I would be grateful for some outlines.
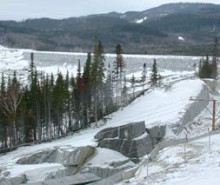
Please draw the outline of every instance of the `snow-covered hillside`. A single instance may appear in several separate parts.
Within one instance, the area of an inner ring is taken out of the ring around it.
[[[175,146],[169,147],[161,151],[157,157],[156,161],[150,163],[147,168],[147,164],[143,165],[139,169],[136,173],[135,177],[123,183],[119,183],[118,185],[146,185],[150,184],[159,185],[163,184],[164,185],[188,185],[186,184],[196,185],[200,184],[201,185],[218,185],[220,182],[219,176],[220,170],[220,160],[219,156],[220,150],[220,134],[219,131],[217,135],[210,136],[210,142],[209,137],[205,137],[201,139],[192,142],[188,142],[185,144],[180,144]],[[183,150],[185,146],[185,151]]]
[[[167,89],[155,89],[148,93],[144,96],[136,100],[130,105],[122,110],[120,110],[112,115],[111,114],[112,119],[109,122],[110,125],[118,125],[127,123],[132,122],[141,121],[145,121],[146,126],[154,126],[160,124],[166,125],[178,122],[182,112],[191,104],[190,97],[199,94],[203,86],[203,82],[199,80],[185,80],[175,84],[171,88]]]
[[[155,89],[150,92],[139,98],[131,104],[123,109],[109,116],[112,119],[108,121],[106,125],[98,128],[91,128],[80,132],[66,138],[62,139],[49,143],[32,146],[22,147],[16,150],[0,157],[0,165],[2,168],[2,172],[7,171],[11,173],[8,177],[18,175],[22,173],[28,173],[31,178],[30,172],[31,173],[30,169],[36,169],[33,171],[36,175],[36,171],[46,168],[51,169],[51,164],[38,165],[30,166],[25,168],[21,165],[15,164],[17,160],[23,157],[43,150],[48,149],[59,146],[74,146],[74,147],[90,145],[94,146],[98,145],[94,139],[94,135],[103,128],[110,127],[127,123],[135,121],[146,121],[146,125],[164,124],[177,121],[180,117],[180,113],[185,110],[190,103],[189,98],[194,95],[198,93],[202,88],[203,82],[199,80],[186,80],[178,83],[174,85],[170,89],[166,91],[163,89]],[[62,166],[54,164],[52,168],[55,167],[59,169]],[[101,120],[98,125],[103,125]],[[108,157],[107,153],[105,157],[108,161]]]
[[[126,107],[108,116],[108,120],[106,124],[102,120],[98,122],[98,127],[93,127],[79,132],[65,138],[48,143],[40,144],[31,146],[21,147],[16,150],[0,156],[0,178],[7,176],[7,178],[14,177],[24,174],[27,176],[29,181],[44,180],[46,172],[53,172],[64,168],[63,164],[53,163],[47,163],[31,165],[21,165],[15,163],[20,159],[39,152],[59,147],[64,148],[86,146],[91,146],[96,147],[98,143],[93,136],[102,129],[126,124],[131,122],[144,121],[147,128],[158,125],[172,125],[180,122],[188,109],[194,102],[189,100],[192,97],[197,97],[204,89],[205,83],[194,77],[195,69],[191,67],[196,60],[196,57],[187,58],[189,57],[139,56],[129,55],[124,58],[129,61],[127,65],[128,71],[128,77],[134,74],[138,79],[140,77],[143,63],[148,62],[148,66],[149,72],[152,59],[158,57],[159,72],[163,78],[162,83],[162,87],[149,90]],[[134,178],[125,181],[119,184],[122,185],[129,184],[133,185],[146,184],[162,184],[166,185],[175,184],[202,184],[200,185],[211,184],[216,185],[220,183],[218,178],[220,161],[218,158],[220,151],[220,134],[211,137],[211,143],[208,137],[190,142],[186,142],[186,155],[184,155],[184,144],[168,147],[161,151],[155,161],[151,162],[148,169],[147,164],[142,164],[137,171]],[[36,65],[38,70],[55,73],[59,70],[64,72],[68,69],[75,74],[78,57],[85,58],[86,54],[58,53],[48,53],[45,56],[43,53],[34,51],[36,54]],[[18,70],[21,79],[26,78],[29,63],[28,58],[31,50],[8,49],[0,46],[0,70],[6,74],[12,74],[12,70]],[[183,132],[178,135],[172,132],[171,127],[167,127],[167,133],[165,140],[185,137],[186,132],[189,138],[203,134],[208,132],[211,127],[211,120],[199,121],[201,119],[205,120],[209,114],[208,110],[205,110],[193,120],[198,124],[186,124]],[[105,166],[109,161],[114,161],[118,158],[125,160],[127,159],[118,152],[97,148],[95,157],[88,162],[94,165]],[[56,59],[55,63],[51,63],[51,55]],[[108,61],[112,60],[114,56],[108,55]],[[208,108],[212,107],[209,103]],[[74,62],[70,61],[75,58]]]

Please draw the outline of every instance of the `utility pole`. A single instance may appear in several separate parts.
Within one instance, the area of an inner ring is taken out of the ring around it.
[[[213,103],[212,110],[211,112],[209,109],[208,109],[211,114],[212,112],[212,131],[216,130],[215,129],[216,115],[216,101],[218,100],[212,99],[204,99],[190,98],[191,101],[208,101]]]
[[[216,100],[213,99],[212,102],[213,100],[213,107],[212,120],[212,131],[216,130],[215,129],[215,121],[216,121],[215,117],[216,113]]]

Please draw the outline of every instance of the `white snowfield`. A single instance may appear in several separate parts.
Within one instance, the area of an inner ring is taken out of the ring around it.
[[[123,183],[119,183],[118,185],[147,185],[151,184],[156,185],[194,185],[220,185],[220,180],[219,176],[220,172],[220,160],[219,156],[220,150],[220,135],[218,134],[211,137],[211,143],[209,147],[209,137],[192,142],[186,144],[186,152],[184,152],[184,144],[182,144],[164,149],[159,154],[156,161],[149,164],[148,169],[148,175],[147,172],[147,164],[141,167],[136,173],[135,177]],[[186,160],[184,159],[186,154]]]
[[[132,104],[117,112],[111,115],[112,119],[107,123],[110,125],[122,125],[127,123],[141,121],[145,121],[146,126],[154,126],[160,124],[164,124],[162,125],[176,123],[180,119],[181,115],[192,102],[190,101],[190,97],[194,96],[199,94],[204,84],[202,81],[197,79],[198,80],[185,80],[175,84],[170,88],[166,89],[155,89],[151,91],[146,93],[143,97],[136,99]]]
[[[110,115],[109,119],[105,125],[101,120],[98,124],[98,128],[93,127],[74,134],[65,138],[48,143],[30,146],[22,147],[12,152],[0,156],[0,178],[6,171],[10,172],[9,177],[13,177],[21,175],[25,172],[32,181],[44,179],[47,172],[53,172],[53,170],[63,169],[62,164],[47,164],[47,163],[36,165],[20,165],[16,164],[17,160],[23,157],[40,151],[49,149],[58,146],[72,146],[76,147],[83,146],[98,146],[94,136],[97,132],[107,127],[112,127],[121,125],[132,122],[144,121],[147,127],[158,125],[171,124],[178,122],[185,111],[191,105],[190,97],[194,97],[199,94],[203,87],[204,82],[198,79],[185,79],[185,77],[193,76],[194,71],[172,71],[162,70],[163,82],[167,85],[167,88],[156,88],[149,91],[126,107]],[[186,144],[186,163],[184,155],[184,146],[183,144],[163,149],[159,154],[156,161],[150,163],[147,175],[147,165],[142,165],[136,173],[135,177],[119,184],[121,185],[146,185],[150,184],[159,185],[198,185],[220,185],[220,180],[219,176],[220,172],[220,134],[211,137],[211,145],[209,146],[209,137],[192,142]],[[1,72],[5,71],[17,69],[21,71],[22,77],[28,66],[28,61],[23,58],[22,50],[9,50],[0,46],[0,66]],[[95,156],[90,162],[97,166],[106,164],[117,159],[124,159],[122,155],[117,152],[104,149],[98,149]],[[193,134],[201,134],[199,129],[203,129],[203,134],[211,126],[203,125],[193,127]],[[204,119],[211,113],[204,112],[199,116]],[[57,73],[57,66],[49,70]],[[66,68],[65,64],[61,64]],[[184,78],[185,80],[180,80]]]
[[[182,36],[178,36],[178,40],[182,41],[186,41],[185,40]]]
[[[148,17],[144,17],[144,18],[136,20],[135,22],[138,24],[140,24],[144,22],[144,21],[148,19]]]
[[[33,171],[26,168],[24,169],[22,165],[15,164],[18,159],[27,155],[35,153],[35,152],[45,150],[55,146],[65,146],[65,145],[78,147],[79,146],[85,146],[87,145],[96,146],[97,144],[93,137],[99,131],[104,128],[108,127],[112,127],[125,124],[130,122],[139,121],[145,121],[147,126],[151,125],[171,123],[179,119],[180,113],[191,103],[189,100],[190,97],[200,92],[203,85],[203,82],[197,79],[198,80],[188,80],[182,81],[174,85],[167,92],[163,89],[155,89],[141,97],[137,99],[132,103],[128,106],[121,110],[111,115],[111,120],[108,121],[106,125],[99,128],[92,128],[76,133],[72,136],[49,143],[32,146],[22,147],[14,151],[0,157],[0,166],[6,167],[5,171],[10,171],[14,177],[17,172],[17,175],[24,173],[26,169],[30,175]],[[45,167],[46,166],[30,165],[30,169],[36,168],[35,171]],[[105,152],[105,159],[108,160],[108,152]],[[57,167],[61,167],[59,165],[53,164]],[[49,169],[51,165],[48,164]],[[109,155],[113,155],[110,152]],[[100,124],[102,124],[100,120]]]

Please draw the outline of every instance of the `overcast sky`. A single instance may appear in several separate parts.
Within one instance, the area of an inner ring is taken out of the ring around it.
[[[179,2],[182,0],[0,0],[0,20],[23,20],[29,18],[49,17],[52,18],[63,18],[81,16],[85,15],[103,13],[107,13],[112,11],[116,11],[122,13],[129,11],[140,11],[144,10],[161,5],[162,4],[177,2]],[[196,2],[211,3],[220,4],[220,0],[185,0],[182,2]]]

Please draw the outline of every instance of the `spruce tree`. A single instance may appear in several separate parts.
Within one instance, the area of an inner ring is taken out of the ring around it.
[[[63,134],[62,122],[63,120],[63,115],[65,108],[65,100],[66,96],[65,89],[65,83],[63,77],[64,76],[60,73],[59,72],[53,89],[52,99],[53,97],[53,103],[52,103],[54,122],[56,125],[57,126],[53,128],[55,129],[56,127],[55,133],[57,137],[62,136]]]
[[[7,121],[6,117],[5,116],[2,111],[2,109],[0,109],[0,136],[2,144],[3,147],[7,147],[8,137]],[[5,79],[4,74],[3,72],[1,78],[0,99],[0,104],[3,104],[2,103],[2,102],[5,97],[6,90]],[[2,105],[1,105],[0,105],[1,108]]]
[[[146,63],[144,63],[143,66],[143,68],[141,80],[143,84],[143,88],[144,90],[144,85],[146,81],[146,76],[147,72]]]
[[[120,101],[119,103],[117,99],[117,104],[118,102],[120,106],[121,105],[123,104],[122,100],[123,98],[122,96],[124,84],[123,86],[123,79],[125,79],[125,62],[123,58],[123,54],[122,56],[123,51],[121,46],[122,45],[118,44],[116,46],[115,52],[116,50],[116,58],[114,62],[114,77],[116,84],[115,83],[116,88],[116,98],[119,97],[120,97],[119,100]],[[120,92],[119,95],[117,92]]]
[[[135,87],[135,77],[133,73],[131,80],[131,83],[133,95],[133,99],[134,99],[134,95]]]
[[[113,89],[112,74],[110,69],[112,68],[109,66],[108,65],[107,77],[106,81],[104,85],[104,91],[105,107],[105,114],[107,115],[113,112],[115,107],[114,108],[113,96],[114,98]]]
[[[79,59],[78,63],[78,67],[76,81],[76,89],[75,94],[76,100],[75,98],[76,104],[76,112],[77,118],[76,116],[77,124],[77,128],[79,129],[83,127],[84,127],[82,111],[83,111],[82,101],[83,97],[84,85],[84,81],[82,76],[81,67],[81,63]]]
[[[91,53],[88,53],[87,55],[87,59],[84,67],[83,76],[84,87],[83,96],[83,115],[84,119],[85,127],[89,126],[89,122],[90,122],[89,118],[92,116],[88,114],[91,112],[91,108],[92,92],[92,81],[91,83],[92,77],[91,75],[92,71],[92,60]]]
[[[95,42],[93,60],[91,74],[91,83],[93,91],[94,109],[94,116],[96,124],[97,124],[97,120],[102,117],[103,117],[104,111],[104,106],[103,85],[105,77],[104,72],[104,64],[105,58],[104,53],[104,49],[102,44],[100,40],[99,42]]]
[[[118,44],[116,46],[116,58],[114,63],[115,67],[115,72],[119,77],[121,80],[124,72],[125,65],[125,62],[122,55],[123,51],[121,46],[122,45]]]
[[[76,119],[77,117],[77,113],[76,115],[77,109],[77,101],[78,101],[76,84],[74,76],[71,76],[70,79],[70,90],[71,98],[70,96],[71,101],[70,99],[71,103],[71,118],[72,118]],[[69,128],[71,132],[72,131],[79,129],[77,127],[78,123],[77,119],[76,121],[73,125],[72,121],[70,126],[69,124]]]
[[[207,54],[206,58],[201,60],[201,66],[199,72],[199,77],[202,78],[211,78],[212,72],[212,65],[210,63],[209,57]]]
[[[157,64],[155,59],[154,59],[152,68],[151,81],[152,86],[156,86],[158,81],[158,77]]]

